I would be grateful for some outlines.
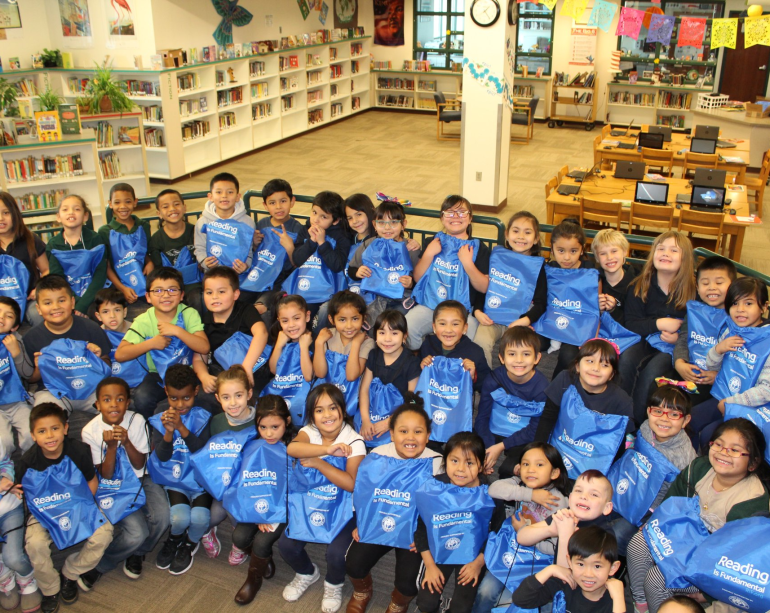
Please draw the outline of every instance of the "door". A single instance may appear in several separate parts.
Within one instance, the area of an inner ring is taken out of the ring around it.
[[[754,102],[757,96],[765,96],[767,85],[768,66],[770,65],[770,47],[762,45],[755,45],[747,49],[744,48],[743,20],[739,20],[736,45],[736,50],[724,48],[719,91],[720,93],[729,95],[731,100]],[[731,11],[730,17],[737,17],[739,13]]]

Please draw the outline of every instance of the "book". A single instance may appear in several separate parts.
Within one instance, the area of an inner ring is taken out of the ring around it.
[[[155,54],[150,56],[151,66],[152,70],[161,70],[163,66],[163,57],[159,54]]]
[[[12,70],[20,70],[20,61],[18,57],[12,57],[10,58],[9,59],[9,69]]]
[[[58,112],[54,111],[39,111],[35,112],[38,138],[42,141],[54,141],[61,140],[62,135]]]
[[[72,54],[71,52],[61,52],[62,60],[62,68],[69,69],[74,68],[74,64]]]
[[[537,78],[541,78],[543,76],[543,72],[544,70],[542,66],[540,67],[538,67],[536,71],[536,76]]]
[[[79,113],[77,104],[62,104],[58,106],[58,111],[61,129],[62,134],[80,134],[81,128]]]
[[[36,138],[36,127],[34,121],[22,119],[13,119],[13,129],[16,135],[17,139],[21,137]]]
[[[118,133],[118,145],[140,145],[139,127],[137,126],[120,126]]]
[[[40,54],[34,54],[30,57],[32,57],[32,68],[35,69],[41,69],[45,66],[43,64],[42,55]]]

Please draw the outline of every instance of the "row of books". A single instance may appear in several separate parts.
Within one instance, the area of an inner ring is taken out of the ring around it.
[[[57,208],[60,203],[69,193],[69,189],[58,189],[44,192],[25,194],[16,198],[17,203],[21,211],[26,211],[47,210]]]
[[[337,64],[330,66],[330,78],[333,79],[339,78],[343,76],[343,69],[341,64]]]
[[[323,76],[320,70],[312,71],[307,73],[307,82],[308,86],[320,84],[323,82]]]
[[[144,121],[162,122],[163,118],[162,107],[159,105],[153,105],[149,106],[141,106]]]
[[[323,99],[323,94],[322,90],[316,90],[307,92],[307,101],[308,105],[310,105],[321,102]]]
[[[148,128],[144,130],[145,138],[145,143],[146,147],[151,148],[155,147],[156,148],[165,146],[165,143],[162,129],[154,128]]]
[[[360,73],[360,62],[358,61],[352,61],[351,64],[351,72],[352,74],[356,74]]]
[[[130,79],[120,82],[122,89],[130,96],[160,96],[160,83],[151,81],[142,81]]]
[[[428,91],[433,92],[437,91],[437,81],[428,81],[418,80],[418,89],[422,91]]]
[[[298,77],[295,76],[291,77],[284,77],[280,78],[280,86],[281,92],[286,92],[291,90],[298,89],[299,84]]]
[[[67,155],[47,156],[36,157],[30,156],[14,160],[8,160],[4,162],[6,177],[9,183],[18,183],[64,177],[78,176],[84,174],[82,159],[79,153]]]
[[[252,119],[255,121],[261,120],[272,116],[272,103],[267,102],[257,104],[252,107]]]
[[[210,132],[210,122],[207,120],[195,120],[195,121],[184,123],[182,125],[182,139],[185,141],[206,137]]]
[[[258,82],[251,85],[251,95],[252,99],[255,99],[267,97],[269,95],[269,91],[268,82]]]
[[[13,86],[16,90],[18,96],[23,96],[27,97],[34,96],[38,95],[37,87],[35,83],[32,79],[25,78],[20,80],[13,83]]]
[[[331,106],[331,118],[334,118],[343,114],[343,107],[342,103],[333,103]]]
[[[296,108],[296,101],[294,95],[290,95],[288,96],[282,96],[281,101],[281,105],[282,113]]]
[[[80,94],[84,93],[87,87],[90,80],[87,78],[69,77],[67,83],[68,88],[72,94]]]
[[[378,105],[381,106],[397,107],[402,108],[414,108],[414,98],[410,96],[379,95],[378,100]]]
[[[333,98],[339,95],[339,85],[334,83],[333,82],[330,86],[330,97]]]
[[[431,66],[429,61],[425,60],[404,60],[403,66],[403,70],[410,71],[427,72],[431,70]]]
[[[665,126],[677,128],[685,128],[685,115],[658,115],[656,121],[656,125],[661,126]]]
[[[578,73],[570,77],[569,73],[561,72],[554,72],[554,85],[559,86],[579,86],[588,88],[593,86],[596,77],[595,72],[588,72]]]
[[[308,53],[306,59],[306,66],[319,66],[323,65],[323,61],[320,54],[314,54]]]
[[[351,57],[355,57],[358,56],[363,55],[363,44],[361,43],[352,43],[351,46]]]
[[[182,117],[186,117],[200,113],[204,113],[208,111],[208,101],[205,96],[198,99],[188,99],[180,100],[180,114]]]
[[[266,71],[266,63],[263,61],[254,61],[250,63],[250,77],[254,77],[263,76]]]
[[[338,58],[338,49],[335,47],[330,47],[329,50],[329,57],[330,61],[336,61]]]
[[[118,155],[114,152],[102,153],[99,154],[99,163],[103,179],[114,179],[122,176],[123,174],[121,170],[120,161]]]
[[[220,108],[242,103],[243,101],[243,87],[237,87],[217,92],[217,106]]]
[[[61,231],[62,227],[58,222],[42,222],[44,223],[26,224],[29,229],[37,234],[46,243],[57,234]],[[44,232],[39,232],[39,230],[51,230]]]
[[[512,91],[512,95],[515,97],[525,97],[530,98],[534,96],[534,86],[528,86],[514,85]]]
[[[224,131],[236,126],[236,116],[234,112],[228,111],[219,115],[219,125],[220,131]]]
[[[279,56],[279,72],[294,69],[299,67],[299,58],[295,54],[290,56]]]
[[[641,94],[625,91],[611,91],[609,98],[610,103],[617,104],[623,104],[633,106],[655,107],[656,95],[651,93]]]
[[[414,91],[415,87],[415,83],[413,79],[393,78],[378,77],[377,85],[378,89],[392,89],[409,90]]]
[[[375,70],[388,70],[392,69],[392,61],[383,61],[373,60],[372,65]]]
[[[593,94],[590,92],[583,92],[578,98],[576,102],[578,104],[592,104],[593,100]]]
[[[193,90],[200,87],[200,76],[196,73],[185,73],[177,76],[178,88],[180,92]]]
[[[104,148],[113,146],[115,141],[114,138],[114,130],[113,125],[109,122],[103,121],[99,121],[94,128],[97,145],[98,148]]]
[[[418,98],[418,108],[436,110],[436,103],[434,99],[430,98]]]
[[[662,108],[685,109],[689,109],[692,102],[692,93],[679,93],[667,91],[658,91],[658,107]]]
[[[352,102],[351,106],[352,110],[356,110],[360,109],[361,102],[360,101],[360,97],[354,96],[356,97],[352,97]]]
[[[308,111],[308,125],[314,125],[323,122],[323,109],[314,109]]]

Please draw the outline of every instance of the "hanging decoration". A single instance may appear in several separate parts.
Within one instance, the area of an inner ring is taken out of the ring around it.
[[[222,20],[213,34],[214,39],[219,45],[224,46],[233,42],[233,25],[241,27],[249,24],[253,17],[251,13],[238,5],[238,0],[212,0],[212,3],[218,15],[222,16]]]
[[[558,1],[559,0],[542,0],[541,3],[542,4],[548,8],[549,10],[553,11],[554,8]]]
[[[646,41],[649,43],[658,42],[665,46],[669,46],[676,18],[674,16],[658,15],[656,14],[651,17]]]
[[[643,26],[649,29],[651,21],[652,15],[662,15],[663,11],[658,7],[651,7],[645,10],[645,15],[643,21]]]
[[[677,46],[682,47],[690,46],[695,47],[702,47],[707,20],[706,18],[701,18],[683,17],[681,20],[678,33]]]
[[[724,19],[716,19],[712,20],[711,29],[711,50],[721,47],[727,47],[732,49],[736,49],[738,18],[726,18]]]
[[[625,35],[637,41],[644,17],[644,11],[624,6],[621,9],[619,20],[615,36]]]
[[[617,5],[606,0],[595,0],[595,3],[589,17],[588,24],[590,26],[601,28],[604,32],[609,32],[612,22],[617,11]]]
[[[770,15],[764,15],[760,17],[750,17],[745,19],[744,26],[745,24],[744,33],[745,38],[744,47],[748,48],[757,44],[770,46]]]
[[[571,17],[575,21],[580,21],[587,6],[588,0],[564,0],[560,14],[566,16]]]

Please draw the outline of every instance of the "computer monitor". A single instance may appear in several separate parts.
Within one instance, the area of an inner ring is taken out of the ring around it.
[[[645,148],[656,149],[663,149],[664,135],[660,133],[640,132],[638,140],[638,146]]]
[[[648,131],[650,133],[658,133],[664,135],[664,142],[671,142],[672,128],[667,126],[649,126]]]
[[[693,185],[704,187],[712,187],[721,188],[725,186],[727,172],[724,170],[701,168],[696,168],[693,180]]]
[[[709,187],[694,185],[691,198],[691,209],[709,212],[719,212],[723,211],[726,194],[726,188],[722,187]]]
[[[715,126],[697,125],[692,138],[718,140],[719,134],[719,127]]]
[[[705,154],[715,154],[717,141],[713,139],[692,138],[690,147],[690,151],[694,153]]]
[[[669,187],[668,183],[650,182],[638,181],[636,187],[634,200],[639,203],[646,204],[663,205],[667,205]]]

